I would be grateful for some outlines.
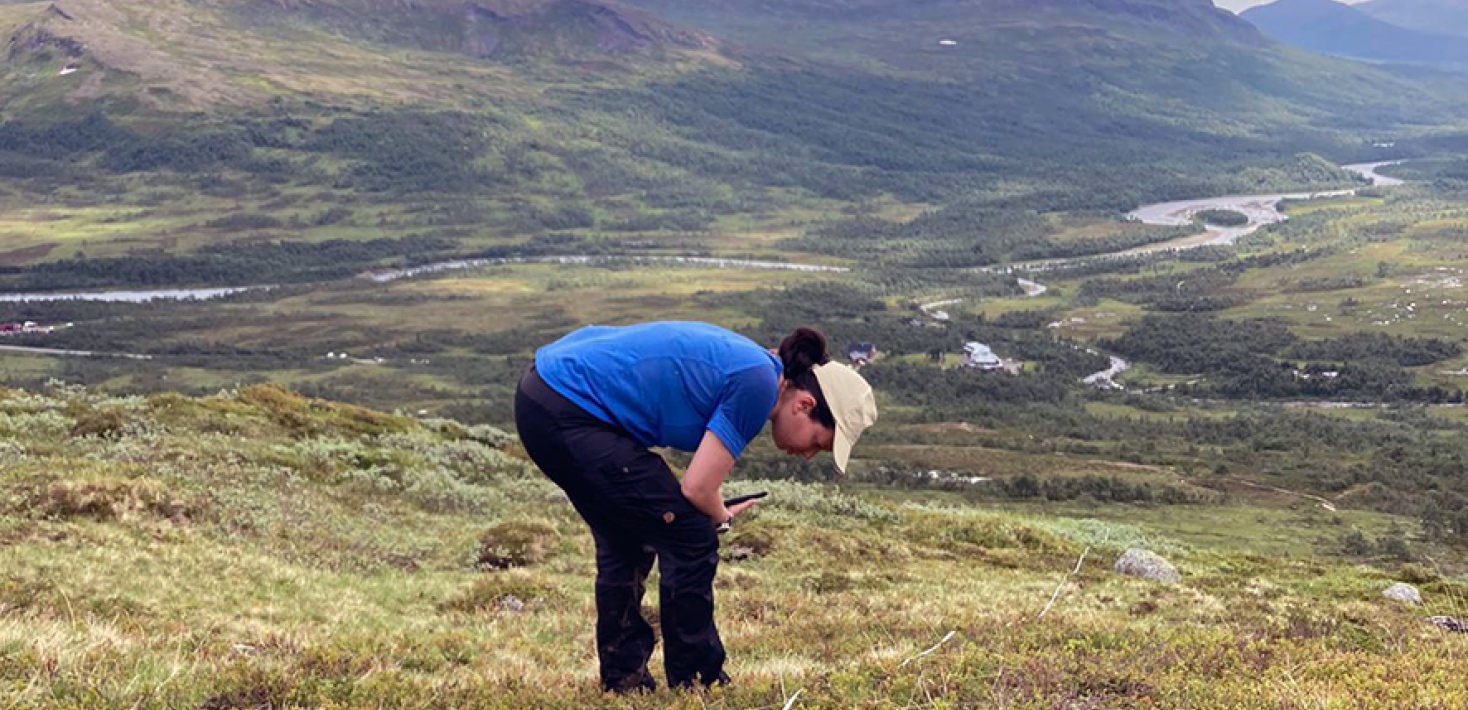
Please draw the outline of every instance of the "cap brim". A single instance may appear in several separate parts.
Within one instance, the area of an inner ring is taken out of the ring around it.
[[[832,452],[837,470],[844,475],[846,471],[853,445],[852,440],[846,436],[838,425],[835,433]]]

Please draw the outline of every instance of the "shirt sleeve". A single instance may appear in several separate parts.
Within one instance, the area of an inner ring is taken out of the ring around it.
[[[732,374],[728,379],[707,429],[717,437],[733,457],[738,458],[744,449],[760,432],[769,418],[778,397],[778,378],[772,367],[753,367]]]

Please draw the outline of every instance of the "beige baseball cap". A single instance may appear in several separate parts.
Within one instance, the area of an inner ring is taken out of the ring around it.
[[[873,389],[855,369],[843,364],[831,362],[813,368],[825,400],[836,422],[833,450],[836,468],[845,474],[852,448],[866,429],[877,421],[878,415]]]

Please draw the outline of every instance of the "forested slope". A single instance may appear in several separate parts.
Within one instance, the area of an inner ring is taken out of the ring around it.
[[[978,0],[963,2],[794,3],[773,14],[744,3],[641,3],[641,8],[584,0],[483,3],[328,0],[306,3],[61,0],[0,6],[11,49],[0,76],[0,163],[13,206],[47,198],[79,211],[109,193],[109,204],[133,207],[88,231],[133,237],[131,248],[103,237],[101,253],[140,248],[182,253],[233,239],[430,236],[514,244],[542,232],[655,235],[699,233],[747,215],[775,218],[875,200],[1053,211],[1119,210],[1150,200],[1345,182],[1345,174],[1298,169],[1313,152],[1335,159],[1374,156],[1362,136],[1408,134],[1453,125],[1463,113],[1462,87],[1291,53],[1201,0],[1172,5],[1130,0],[1052,5]],[[70,256],[77,251],[19,232],[0,246],[16,263]],[[184,216],[223,208],[230,218],[207,225]]]

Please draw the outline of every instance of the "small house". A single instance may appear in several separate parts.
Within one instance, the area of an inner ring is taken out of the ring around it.
[[[849,345],[847,350],[848,358],[852,365],[858,369],[874,360],[877,356],[878,352],[877,348],[873,343],[865,342],[857,342]]]
[[[989,346],[978,342],[969,342],[964,345],[965,356],[961,364],[965,367],[987,370],[997,370],[1003,366],[1003,362],[993,351]]]

